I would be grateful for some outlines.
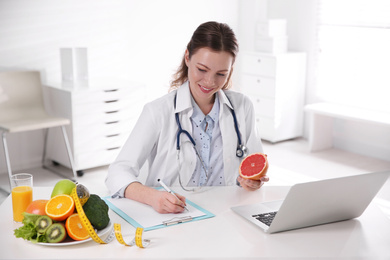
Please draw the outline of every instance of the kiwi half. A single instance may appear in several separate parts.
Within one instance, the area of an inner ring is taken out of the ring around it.
[[[51,225],[50,225],[48,229],[46,231],[46,237],[48,242],[51,243],[59,243],[63,241],[66,237],[67,235],[65,227],[63,224],[64,223],[55,223]]]
[[[43,215],[44,216],[40,216],[36,221],[36,224],[35,222],[37,232],[42,233],[44,233],[48,228],[48,227],[52,225],[52,223],[53,223],[51,218],[47,216]]]

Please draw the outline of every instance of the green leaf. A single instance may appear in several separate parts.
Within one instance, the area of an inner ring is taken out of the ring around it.
[[[22,222],[23,224],[24,225],[19,228],[14,230],[14,235],[18,238],[22,238],[26,240],[28,240],[34,243],[41,242],[47,242],[45,234],[39,233],[36,230],[36,224],[35,226],[36,220],[41,216],[39,215],[23,212],[24,217]]]

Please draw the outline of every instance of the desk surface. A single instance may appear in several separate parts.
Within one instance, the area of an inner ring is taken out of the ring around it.
[[[52,247],[36,245],[19,238],[14,238],[13,231],[21,225],[12,222],[12,205],[10,196],[0,207],[0,259],[24,259],[29,258],[54,259],[111,259],[116,258],[141,259],[211,259],[215,258],[228,259],[243,259],[269,257],[277,259],[294,258],[299,259],[321,257],[332,259],[343,258],[356,258],[367,259],[390,258],[390,221],[374,203],[357,219],[291,231],[273,234],[267,234],[234,213],[229,207],[238,205],[272,200],[283,199],[287,193],[289,188],[285,187],[264,186],[259,191],[249,192],[237,187],[216,187],[196,193],[181,192],[189,199],[215,214],[214,218],[187,223],[151,231],[145,232],[143,237],[151,240],[150,246],[144,249],[122,246],[115,240],[106,245],[100,245],[92,241],[81,244],[63,247]],[[121,224],[124,237],[129,238],[134,235],[135,229],[113,212],[110,211],[111,221]],[[34,187],[34,199],[44,199],[50,196],[51,188]]]

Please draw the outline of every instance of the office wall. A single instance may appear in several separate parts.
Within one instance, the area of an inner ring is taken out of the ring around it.
[[[237,33],[241,50],[254,50],[255,22],[269,18],[285,18],[288,22],[289,50],[304,51],[308,53],[308,67],[306,97],[306,103],[319,102],[316,92],[314,75],[315,29],[316,0],[145,0],[82,0],[55,1],[51,0],[0,0],[0,67],[11,67],[39,69],[43,72],[43,79],[46,84],[61,79],[59,47],[88,47],[90,77],[117,77],[144,83],[148,99],[152,99],[166,93],[171,75],[179,63],[187,43],[194,29],[202,22],[209,20],[216,20],[230,24]],[[336,147],[390,161],[390,140],[387,128],[338,120],[336,126]],[[39,166],[43,149],[43,134],[40,130],[28,133],[10,135],[8,141],[13,165],[15,170]],[[3,149],[0,149],[0,174],[6,171]],[[239,80],[240,67],[236,66],[235,81]],[[307,138],[308,126],[306,120],[305,137]]]
[[[316,19],[317,9],[316,4],[317,0],[267,0],[267,18],[283,18],[287,19],[287,26],[289,45],[290,50],[306,51],[308,55],[306,87],[306,103],[308,104],[322,101],[317,92],[315,79],[316,71],[315,57],[316,47]],[[349,121],[339,119],[334,121],[334,146],[340,149],[377,158],[384,160],[390,161],[390,127],[381,125]],[[305,137],[308,138],[308,119],[306,116],[305,125]]]
[[[59,48],[64,47],[88,47],[89,78],[108,77],[116,77],[144,83],[149,100],[167,93],[169,82],[174,71],[180,62],[186,46],[194,30],[200,23],[210,20],[215,20],[228,23],[237,32],[238,18],[238,0],[123,0],[71,0],[63,1],[41,0],[32,1],[26,0],[0,0],[0,67],[8,67],[38,69],[42,71],[44,83],[57,82],[61,80]],[[28,133],[9,135],[8,143],[14,171],[40,165],[43,148],[43,131],[35,131]],[[0,149],[0,173],[6,172],[3,149]]]

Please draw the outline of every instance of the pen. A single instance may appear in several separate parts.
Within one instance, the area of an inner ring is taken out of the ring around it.
[[[160,179],[158,179],[158,181],[163,188],[168,192],[174,196],[175,196],[176,199],[180,201],[180,199],[174,194],[176,193],[171,192],[173,191],[169,189],[168,186],[166,186],[164,182]],[[184,205],[185,210],[189,211],[187,207],[185,206]]]

